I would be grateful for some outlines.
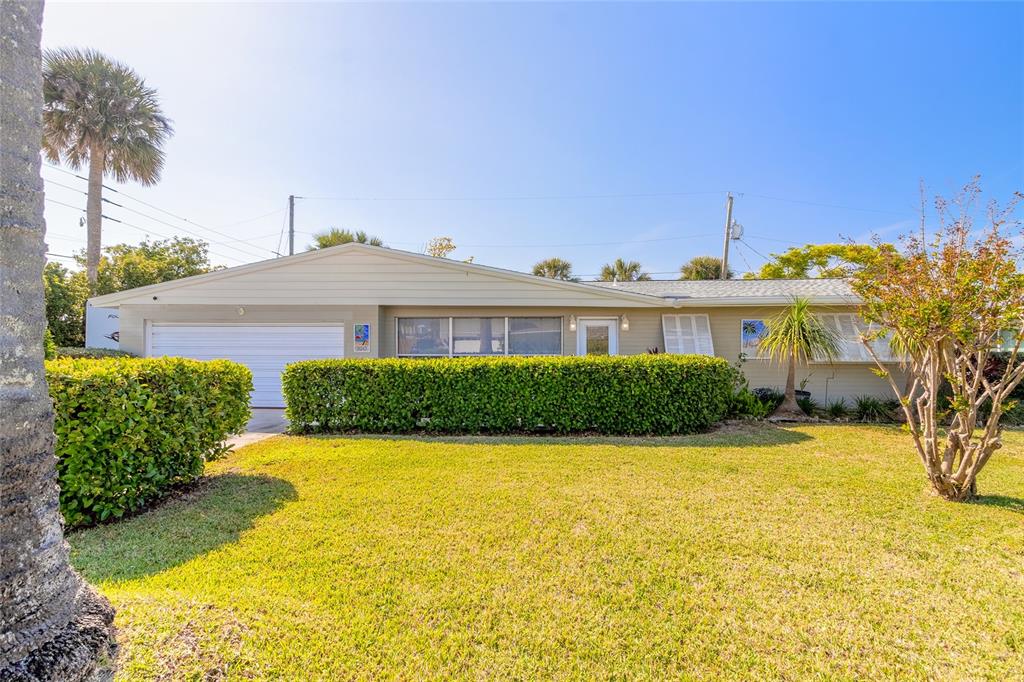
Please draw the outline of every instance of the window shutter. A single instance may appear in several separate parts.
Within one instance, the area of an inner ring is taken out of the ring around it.
[[[823,323],[838,333],[840,338],[839,347],[838,361],[872,361],[871,356],[861,341],[861,336],[870,330],[856,314],[850,313],[839,313],[837,314],[820,314],[819,316]],[[873,347],[880,360],[892,360],[892,354],[888,343],[888,339],[884,337],[873,341]]]
[[[709,322],[707,315],[663,315],[663,332],[666,352],[676,354],[699,354],[710,355],[714,354]]]

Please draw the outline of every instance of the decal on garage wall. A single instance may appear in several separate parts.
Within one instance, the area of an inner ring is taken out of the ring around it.
[[[119,312],[117,308],[105,308],[88,305],[86,309],[86,348],[119,349]]]
[[[354,352],[370,352],[370,324],[355,324],[353,327]]]

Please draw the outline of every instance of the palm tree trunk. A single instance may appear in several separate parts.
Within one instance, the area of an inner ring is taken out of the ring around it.
[[[786,386],[783,400],[774,412],[772,416],[776,418],[789,419],[804,419],[805,415],[796,400],[795,389],[795,372],[797,361],[797,355],[791,352],[788,365]]]
[[[113,649],[112,608],[83,582],[69,565],[67,543],[63,540],[54,455],[53,414],[43,367],[44,306],[42,284],[44,253],[43,189],[40,171],[42,88],[40,43],[43,3],[32,0],[0,2],[0,100],[4,101],[0,122],[0,194],[3,198],[0,220],[0,411],[0,654],[0,679],[34,680],[39,679],[84,680],[102,678],[106,669],[96,661],[110,659]]]
[[[98,269],[101,253],[102,209],[102,196],[105,155],[99,145],[94,144],[90,149],[87,206],[87,255],[86,263],[87,279],[92,293],[95,293],[95,288],[98,276]]]

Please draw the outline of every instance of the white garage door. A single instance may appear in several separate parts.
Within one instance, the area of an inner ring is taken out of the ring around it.
[[[266,325],[198,325],[153,323],[150,328],[149,356],[178,356],[202,360],[227,359],[246,365],[253,373],[254,390],[251,395],[251,404],[255,407],[284,407],[280,377],[286,364],[302,360],[344,357],[344,329],[342,325],[322,326]]]

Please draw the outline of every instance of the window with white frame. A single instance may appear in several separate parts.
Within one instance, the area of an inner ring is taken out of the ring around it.
[[[453,355],[505,355],[505,317],[484,317],[482,318],[452,318],[452,345]]]
[[[667,314],[662,316],[663,324],[663,333],[666,352],[676,354],[692,354],[713,355],[714,351],[710,328],[709,319],[706,314]]]
[[[562,317],[438,317],[434,318],[398,318],[396,323],[397,341],[397,355],[404,357],[440,357],[518,355],[560,355],[562,351]]]
[[[509,354],[516,355],[560,355],[562,351],[562,317],[508,317]]]
[[[397,320],[397,353],[401,356],[420,356],[425,357],[446,356],[450,355],[450,318],[401,318]]]
[[[819,313],[818,317],[827,326],[837,333],[839,337],[839,351],[834,361],[841,362],[873,362],[872,357],[862,341],[864,335],[875,331],[876,327],[867,325],[856,313]],[[894,360],[887,337],[883,336],[872,341],[872,347],[879,359],[885,361]]]

